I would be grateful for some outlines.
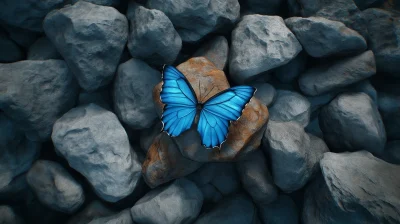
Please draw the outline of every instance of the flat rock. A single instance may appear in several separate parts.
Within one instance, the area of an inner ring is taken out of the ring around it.
[[[130,27],[128,41],[128,48],[132,57],[143,60],[150,64],[159,66],[165,64],[171,64],[174,62],[180,51],[182,46],[182,40],[169,18],[161,11],[156,9],[148,9],[132,1],[131,1],[128,8],[127,17],[129,21]]]
[[[193,54],[193,57],[204,57],[206,58],[213,63],[218,69],[222,70],[226,67],[228,60],[229,52],[229,48],[227,39],[223,36],[217,36],[212,39],[201,45],[199,49]]]
[[[119,213],[114,215],[105,217],[97,218],[88,223],[89,224],[134,224],[129,209],[126,209]]]
[[[171,21],[184,42],[196,42],[200,40],[208,34],[217,31],[222,28],[233,25],[239,18],[240,14],[240,6],[238,0],[214,1],[210,1],[182,0],[178,1],[170,0],[149,0],[147,3],[147,7],[151,9],[157,9],[165,13]]]
[[[293,200],[289,196],[285,195],[280,195],[277,200],[271,203],[267,204],[258,205],[260,219],[263,224],[294,224],[299,223],[299,212],[297,207]]]
[[[294,35],[286,26],[282,18],[278,16],[250,15],[246,15],[241,20],[233,31],[232,34],[232,40],[229,63],[230,74],[233,80],[238,83],[245,83],[245,82],[256,78],[258,74],[265,72],[285,64],[294,58],[303,49]]]
[[[161,75],[159,71],[155,70],[144,62],[138,59],[130,59],[130,60],[120,65],[114,82],[113,96],[114,100],[114,108],[117,115],[121,120],[123,122],[133,129],[140,129],[149,128],[154,122],[157,117],[157,115],[152,98],[151,90],[158,84],[161,79]]]
[[[145,223],[149,224],[156,223],[164,223],[168,224],[173,223],[191,223],[195,220],[199,213],[203,203],[203,195],[196,185],[192,182],[183,178],[182,179],[178,179],[166,186],[155,189],[149,192],[134,205],[131,209],[131,214],[134,222],[139,223]]]
[[[128,37],[128,22],[125,16],[112,7],[100,6],[84,1],[80,1],[73,5],[68,5],[62,9],[53,11],[47,15],[43,23],[43,28],[47,36],[55,46],[58,51],[66,61],[69,67],[77,79],[80,86],[87,91],[93,91],[111,82],[117,67]]]
[[[138,187],[141,176],[141,165],[135,152],[131,150],[127,134],[118,119],[116,115],[94,104],[89,104],[71,110],[62,116],[55,124],[53,130],[52,139],[57,153],[65,158],[68,162],[70,166],[85,176],[94,189],[97,194],[103,199],[110,202],[115,202],[131,194]]]
[[[299,86],[302,92],[307,95],[314,96],[329,92],[330,91],[339,89],[367,78],[375,74],[376,71],[374,55],[371,51],[367,51],[356,56],[341,59],[328,64],[325,64],[317,66],[308,70],[299,77]]]
[[[3,31],[0,27],[0,49],[3,49],[0,53],[0,63],[7,63],[19,61],[24,59],[24,54],[23,52],[18,45],[9,38],[5,31]]]
[[[27,57],[28,60],[39,60],[58,59],[62,59],[61,55],[58,52],[55,47],[51,42],[46,36],[40,38],[31,45],[28,50]]]
[[[7,64],[0,64],[0,92],[5,93],[0,95],[0,109],[4,111],[6,115],[16,122],[17,126],[25,131],[28,138],[35,141],[44,141],[50,138],[54,122],[64,113],[74,106],[78,92],[78,86],[66,63],[60,60],[56,60],[34,61],[29,60]]]
[[[24,223],[23,219],[15,213],[13,209],[10,207],[6,205],[1,205],[0,208],[0,223],[5,224],[20,224]]]
[[[386,135],[384,126],[376,105],[369,96],[364,93],[343,93],[338,96],[328,105],[323,108],[319,116],[320,126],[324,134],[324,138],[327,142],[330,149],[337,151],[351,151],[366,150],[375,154],[379,154],[383,151],[386,140]]]
[[[274,87],[271,85],[267,83],[258,83],[253,85],[251,85],[257,89],[257,90],[254,96],[259,100],[266,106],[268,107],[270,105],[275,101],[277,93]]]
[[[83,190],[80,184],[59,164],[55,162],[47,160],[37,160],[27,174],[26,178],[29,185],[42,203],[51,208],[66,213],[74,213],[81,207],[84,202],[85,198]]]
[[[298,17],[293,17],[285,20],[285,22],[288,27],[295,35],[307,53],[313,57],[325,57],[333,55],[342,55],[362,52],[367,49],[367,44],[364,38],[357,32],[347,27],[341,22],[329,20],[321,17],[310,17],[306,18]]]
[[[301,51],[298,55],[287,63],[275,69],[273,74],[280,82],[285,83],[291,83],[296,80],[299,75],[303,72],[304,72],[306,68],[307,58],[308,57],[305,51]]]
[[[96,200],[97,201],[93,201],[89,204],[81,211],[67,221],[67,224],[86,224],[98,218],[111,216],[115,213],[107,207],[101,202]]]

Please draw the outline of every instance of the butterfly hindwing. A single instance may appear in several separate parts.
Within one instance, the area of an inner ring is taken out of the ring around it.
[[[163,82],[162,89],[160,94],[161,100],[165,105],[161,119],[164,125],[163,130],[169,134],[173,136],[177,136],[186,130],[190,128],[196,115],[196,110],[197,100],[195,95],[189,83],[183,74],[176,69],[172,66],[165,66],[163,72]]]

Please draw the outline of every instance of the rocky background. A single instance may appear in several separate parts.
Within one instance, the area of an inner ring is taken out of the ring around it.
[[[239,224],[400,223],[400,11],[400,1],[362,0],[147,0],[141,1],[111,0],[50,0],[42,1],[20,0],[0,0],[0,223],[65,223],[76,224],[97,223],[141,224],[154,223]],[[162,106],[159,97],[162,64],[175,64],[188,78],[196,92],[210,91],[212,95],[231,86],[242,84],[254,85],[258,90],[238,121],[231,124],[228,140],[220,150],[208,150],[201,146],[197,132],[191,129],[175,139],[161,132],[160,117]]]

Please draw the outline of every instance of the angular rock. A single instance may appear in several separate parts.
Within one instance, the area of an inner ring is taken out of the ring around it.
[[[157,116],[152,99],[152,94],[148,91],[153,89],[161,79],[161,75],[159,71],[155,70],[144,62],[138,59],[130,59],[130,60],[120,65],[114,83],[114,88],[113,92],[114,100],[114,108],[117,115],[121,120],[123,122],[133,129],[140,129],[149,128],[154,122]]]
[[[5,32],[0,27],[0,49],[2,49],[0,53],[0,63],[7,63],[19,61],[24,59],[24,54],[23,52],[18,45],[9,38]]]
[[[290,83],[296,80],[297,77],[306,69],[307,57],[308,57],[305,51],[301,51],[298,55],[286,64],[279,67],[275,69],[274,74],[274,75],[280,82],[285,83]]]
[[[43,23],[44,30],[47,36],[55,46],[59,53],[61,54],[76,77],[81,87],[88,91],[93,91],[111,82],[117,67],[128,37],[128,22],[125,16],[112,7],[100,6],[84,1],[80,1],[73,5],[69,5],[59,10],[54,11],[48,14]]]
[[[183,178],[177,180],[166,186],[155,189],[151,191],[138,201],[131,209],[131,214],[134,222],[139,223],[146,223],[150,224],[155,223],[192,223],[199,213],[203,202],[203,195],[196,185],[192,182]]]
[[[374,55],[371,51],[367,51],[359,55],[348,58],[341,59],[330,64],[324,64],[310,69],[301,75],[299,79],[299,86],[302,92],[308,95],[313,96],[319,95],[330,91],[339,89],[367,78],[375,74],[376,71]]]
[[[364,38],[360,34],[353,30],[346,27],[343,23],[326,19],[321,17],[310,17],[306,18],[298,17],[293,17],[285,20],[285,22],[288,27],[295,35],[307,53],[313,57],[325,57],[333,55],[342,55],[362,52],[367,49],[367,44]]]
[[[294,224],[299,223],[299,213],[296,205],[290,197],[285,195],[280,195],[277,200],[269,204],[258,205],[260,219],[263,224],[278,224],[282,223],[287,224]]]
[[[258,74],[265,72],[285,64],[294,58],[303,49],[294,35],[286,26],[282,18],[278,16],[246,15],[242,19],[237,25],[232,34],[232,44],[230,54],[229,64],[230,74],[233,80],[238,83],[245,83],[245,82],[256,78]]]
[[[88,223],[89,224],[134,224],[130,213],[129,209],[126,209],[119,213],[114,215],[105,217],[97,218]]]
[[[254,96],[261,101],[264,105],[268,107],[270,105],[275,101],[277,93],[274,87],[271,85],[267,83],[258,83],[253,85],[251,85],[257,89],[257,90]]]
[[[245,2],[247,7],[250,12],[255,14],[274,15],[278,15],[281,10],[283,7],[285,2],[282,0],[246,0]]]
[[[148,9],[132,1],[130,1],[127,16],[130,24],[130,28],[128,42],[128,48],[132,57],[143,60],[150,64],[159,66],[165,64],[171,64],[174,62],[180,51],[182,46],[182,42],[181,38],[175,29],[172,23],[166,15],[162,11],[155,9]]]
[[[37,160],[27,174],[26,178],[29,185],[33,190],[41,202],[52,209],[67,213],[75,213],[82,205],[84,203],[85,197],[82,187],[61,165],[55,162],[47,160]]]
[[[5,224],[20,224],[24,223],[22,218],[16,214],[12,208],[8,206],[4,205],[1,205],[3,206],[0,206],[0,223]]]
[[[206,58],[214,64],[218,69],[222,70],[226,67],[228,60],[229,52],[229,48],[227,39],[223,36],[217,36],[209,41],[200,46],[200,47],[193,55],[193,57],[204,57]]]
[[[83,0],[97,5],[110,6],[114,6],[114,7],[119,5],[120,4],[120,0]],[[72,0],[72,4],[73,2],[74,4],[80,0]]]
[[[254,152],[243,160],[236,163],[237,170],[243,187],[250,195],[255,203],[262,204],[268,204],[276,200],[278,196],[278,193],[273,181],[267,165],[267,161],[261,149]]]
[[[61,117],[55,124],[53,129],[52,140],[58,154],[63,156],[68,162],[70,166],[85,176],[93,187],[96,193],[103,199],[110,202],[115,202],[131,194],[138,186],[139,179],[141,178],[141,165],[135,152],[131,150],[127,134],[117,118],[116,115],[94,104],[89,104],[71,110]]]
[[[382,153],[386,140],[386,135],[382,120],[377,108],[377,107],[369,96],[364,93],[343,93],[338,96],[328,105],[323,108],[319,116],[320,126],[328,145],[331,150],[340,151],[351,151],[366,150],[376,154]]]
[[[70,219],[68,220],[67,224],[86,224],[95,219],[108,216],[113,216],[114,212],[105,206],[99,201],[93,201],[80,212]]]
[[[78,105],[84,105],[93,103],[106,109],[111,111],[112,109],[112,102],[111,95],[108,90],[109,89],[103,89],[93,92],[81,91],[79,95],[78,101]]]
[[[379,92],[379,96],[378,100],[379,104],[379,110],[382,116],[383,121],[385,125],[385,129],[387,134],[387,138],[391,140],[400,140],[400,112],[399,114],[400,108],[400,97],[391,93]]]
[[[274,103],[270,108],[270,120],[287,122],[288,121],[294,121],[298,123],[304,127],[308,125],[310,119],[311,109],[311,105],[309,101],[299,93],[283,90],[278,90],[276,99]]]
[[[45,37],[40,38],[30,46],[27,55],[27,59],[30,60],[39,60],[58,59],[62,59],[61,55],[58,52],[55,47],[48,38],[44,36]]]
[[[188,1],[160,0],[149,0],[147,3],[147,7],[153,9],[157,9],[165,13],[173,23],[180,36],[184,42],[197,42],[209,33],[217,31],[222,28],[232,25],[239,19],[240,13],[240,6],[238,0],[214,1],[200,1],[192,0]]]
[[[9,64],[0,64],[0,90],[3,94],[0,95],[0,109],[4,111],[7,116],[14,120],[19,128],[23,129],[30,140],[39,141],[45,141],[50,137],[54,122],[64,113],[74,106],[78,92],[78,87],[72,74],[64,61],[58,60],[32,61],[28,60]]]

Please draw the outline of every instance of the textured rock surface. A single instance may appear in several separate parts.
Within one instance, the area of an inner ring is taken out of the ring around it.
[[[66,213],[72,213],[78,210],[84,202],[85,198],[83,190],[80,184],[59,164],[55,162],[46,160],[37,160],[27,174],[26,178],[29,185],[33,190],[41,202],[51,208]]]
[[[88,223],[89,224],[134,224],[129,209],[127,209],[115,215],[105,217],[97,218]]]
[[[84,1],[80,1],[75,4],[50,13],[47,15],[43,23],[43,27],[46,34],[66,61],[69,67],[76,77],[81,87],[88,91],[93,91],[111,82],[118,65],[121,56],[128,37],[128,22],[125,16],[121,14],[114,8],[105,6],[100,6]]]
[[[303,49],[294,35],[286,26],[282,18],[278,16],[248,15],[242,18],[232,33],[232,44],[230,54],[230,59],[229,64],[230,74],[233,80],[238,83],[243,83],[255,78],[259,74],[285,64],[294,58]]]
[[[258,205],[259,213],[260,218],[263,224],[277,224],[281,223],[288,224],[292,224],[299,223],[299,217],[298,210],[296,205],[290,197],[286,195],[280,195],[277,200],[269,204]]]
[[[111,216],[115,213],[112,211],[104,205],[99,201],[92,201],[91,203],[87,205],[84,209],[69,220],[68,220],[67,224],[86,224],[95,219],[108,216]]]
[[[169,18],[161,11],[154,9],[147,9],[132,1],[131,1],[128,8],[127,15],[130,24],[130,28],[128,42],[128,47],[131,55],[135,58],[141,59],[151,64],[155,65],[172,64],[175,60],[182,47],[182,41]]]
[[[134,222],[139,223],[146,223],[150,224],[155,223],[192,223],[199,213],[203,202],[203,196],[201,192],[193,182],[183,178],[176,180],[169,185],[152,190],[136,203],[131,209],[131,214]]]
[[[88,104],[71,110],[60,118],[55,124],[53,130],[52,139],[57,152],[67,160],[70,166],[85,176],[94,188],[95,192],[103,199],[110,202],[115,202],[125,197],[133,192],[137,186],[141,175],[141,166],[135,153],[130,148],[128,137],[125,131],[114,114],[94,104]]]
[[[114,82],[114,88],[113,92],[114,100],[114,108],[117,115],[122,121],[134,129],[140,129],[149,128],[154,122],[157,116],[151,94],[149,94],[149,90],[153,89],[161,79],[161,74],[141,60],[135,59],[130,59],[130,60],[120,65]]]
[[[7,64],[0,64],[0,93],[0,108],[8,116],[15,121],[19,128],[23,129],[30,140],[41,141],[47,140],[50,136],[54,122],[64,113],[74,106],[78,92],[76,83],[65,62],[60,60],[46,60],[44,61],[24,61]]]
[[[0,207],[0,223],[5,224],[20,224],[24,223],[22,218],[17,215],[12,208],[8,206],[3,205],[1,206]]]
[[[383,151],[386,140],[386,135],[382,120],[377,108],[377,107],[368,95],[361,93],[343,93],[335,98],[331,103],[323,108],[319,116],[320,126],[328,145],[331,150],[340,151],[351,151],[366,150],[374,153],[379,154]]]
[[[44,36],[40,38],[30,46],[27,55],[27,59],[30,60],[39,60],[58,59],[62,59],[61,55],[58,52],[55,47],[48,38]]]
[[[229,52],[229,48],[227,39],[223,36],[218,36],[205,43],[194,53],[193,57],[204,57],[206,58],[214,64],[218,69],[222,70],[226,67],[228,60]]]
[[[267,83],[258,83],[253,85],[251,85],[257,89],[257,90],[254,96],[262,102],[265,106],[269,106],[270,105],[275,101],[277,93],[274,87],[271,85]]]

